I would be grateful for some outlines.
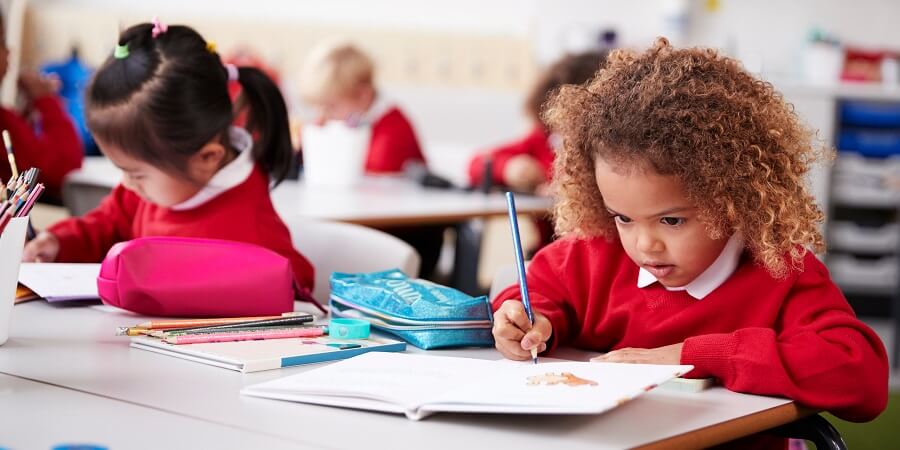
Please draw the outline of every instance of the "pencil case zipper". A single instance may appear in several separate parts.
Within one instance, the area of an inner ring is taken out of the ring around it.
[[[390,316],[372,309],[352,303],[332,294],[330,297],[332,304],[338,304],[348,309],[354,310],[362,314],[365,317],[360,317],[355,314],[348,314],[342,310],[333,306],[331,308],[333,314],[341,317],[356,318],[364,318],[371,321],[373,325],[379,326],[388,329],[400,331],[410,331],[434,329],[434,330],[447,329],[478,329],[491,328],[493,323],[489,320],[477,320],[455,321],[446,320],[436,321],[422,321]]]

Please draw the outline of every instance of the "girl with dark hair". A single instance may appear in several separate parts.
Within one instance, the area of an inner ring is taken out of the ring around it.
[[[298,283],[311,290],[314,268],[292,246],[289,230],[274,211],[268,189],[282,180],[289,169],[292,155],[285,102],[275,84],[258,69],[223,65],[213,45],[188,26],[167,26],[155,20],[124,30],[114,52],[97,72],[86,92],[86,119],[101,151],[125,173],[122,182],[97,208],[83,217],[68,219],[51,227],[26,246],[24,260],[87,262],[99,262],[114,243],[144,236],[173,236],[212,238],[255,243],[290,259]],[[246,129],[231,126],[234,114],[227,86],[230,79],[240,81],[244,104],[250,109]]]

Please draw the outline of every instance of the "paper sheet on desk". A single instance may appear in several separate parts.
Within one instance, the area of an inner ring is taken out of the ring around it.
[[[97,285],[97,279],[100,269],[100,264],[52,263],[21,263],[18,282],[27,287],[41,297],[50,302],[85,300],[99,300]]]

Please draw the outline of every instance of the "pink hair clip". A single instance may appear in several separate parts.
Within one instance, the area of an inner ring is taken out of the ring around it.
[[[153,24],[152,33],[152,38],[157,38],[161,34],[165,33],[169,27],[160,21],[158,17],[154,17],[151,22]]]

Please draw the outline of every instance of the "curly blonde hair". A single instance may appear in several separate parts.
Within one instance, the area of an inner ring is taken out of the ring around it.
[[[824,219],[806,185],[805,176],[814,162],[833,153],[817,144],[814,136],[770,83],[758,80],[743,69],[738,61],[719,55],[715,50],[702,48],[675,49],[662,37],[648,50],[641,53],[620,49],[610,54],[607,64],[590,82],[580,86],[565,86],[547,105],[543,118],[564,140],[556,158],[554,180],[557,197],[553,212],[557,234],[616,237],[616,226],[606,210],[595,179],[595,159],[637,167],[647,165],[660,174],[677,176],[712,238],[741,233],[753,257],[775,277],[784,277],[790,268],[802,269],[802,260],[808,249],[824,251],[824,242],[817,225]]]

